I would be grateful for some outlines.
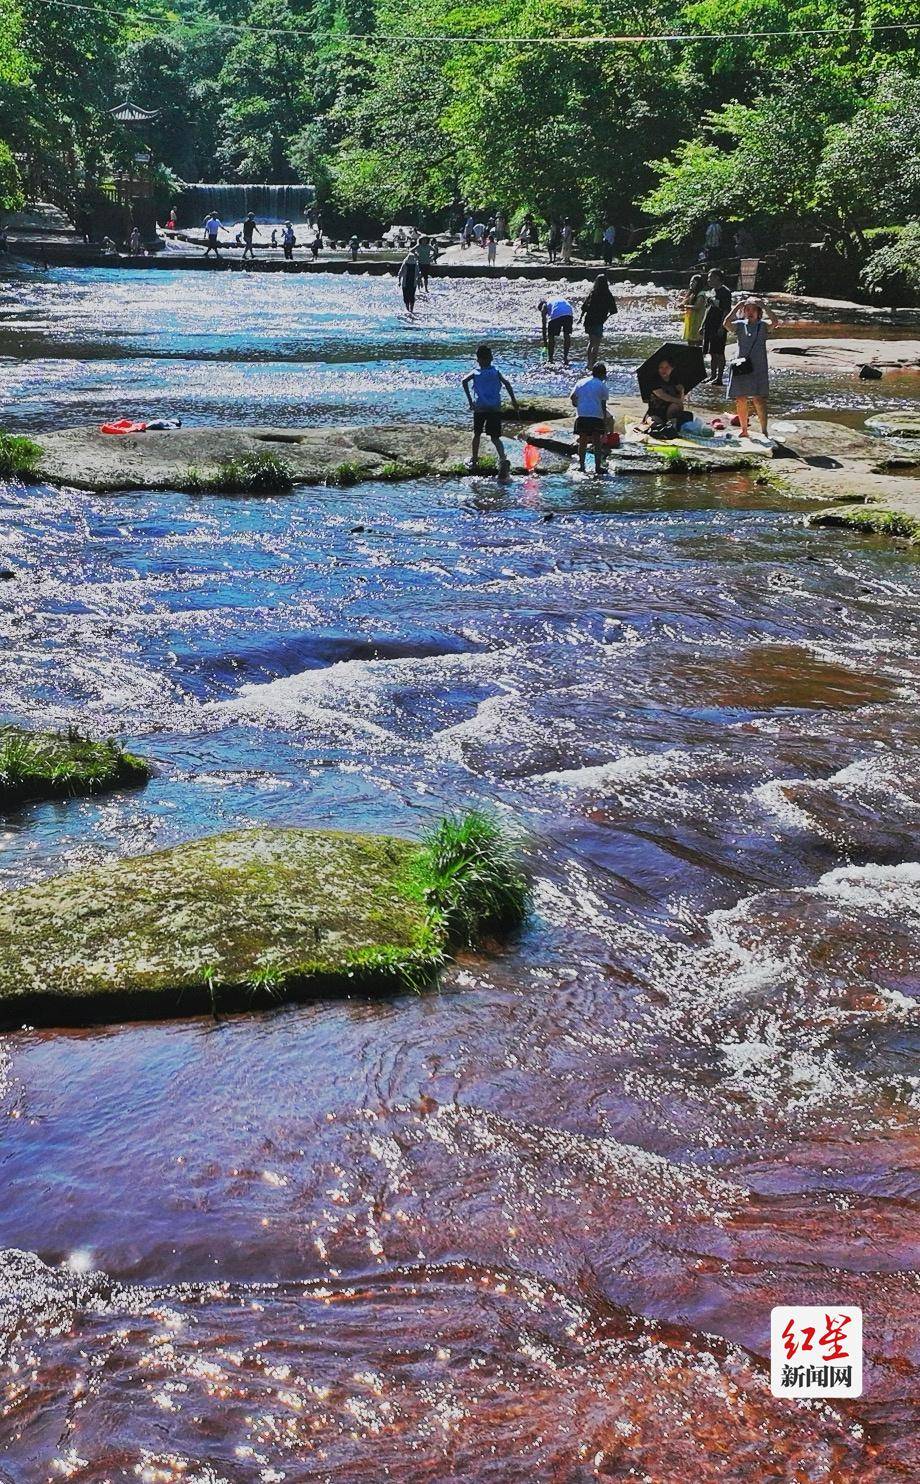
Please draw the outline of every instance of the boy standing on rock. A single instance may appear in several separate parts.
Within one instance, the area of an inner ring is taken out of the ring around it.
[[[490,437],[498,458],[498,477],[503,480],[508,478],[511,468],[502,439],[502,388],[507,391],[515,411],[519,410],[513,387],[494,365],[492,351],[488,345],[482,343],[475,354],[479,368],[463,378],[462,386],[473,414],[473,437],[469,468],[472,473],[477,469],[480,444],[483,431]]]

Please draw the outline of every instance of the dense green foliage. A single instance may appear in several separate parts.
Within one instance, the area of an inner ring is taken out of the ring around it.
[[[606,220],[650,226],[665,240],[696,241],[708,216],[749,224],[757,237],[826,235],[865,256],[865,228],[908,224],[920,215],[920,35],[907,0],[756,0],[637,0],[626,12],[605,0],[350,0],[174,0],[87,13],[34,0],[10,0],[0,18],[0,204],[15,204],[18,188],[12,156],[62,183],[95,179],[136,146],[105,112],[126,91],[141,105],[162,110],[149,136],[158,162],[183,179],[313,181],[328,210],[363,213],[384,223],[408,217],[433,225],[471,205],[478,211],[503,208],[511,220],[530,210],[544,219],[570,214],[582,231],[596,233]],[[647,39],[608,45],[589,39],[624,31]]]

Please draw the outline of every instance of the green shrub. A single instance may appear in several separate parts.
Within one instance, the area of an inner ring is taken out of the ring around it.
[[[189,469],[184,488],[194,493],[207,492],[235,494],[254,494],[289,490],[294,484],[293,472],[287,462],[277,454],[270,452],[259,452],[220,462],[211,471],[204,473],[193,467]]]
[[[42,454],[41,446],[29,437],[0,432],[0,479],[9,480],[31,481],[36,478]]]
[[[475,809],[463,815],[444,818],[424,840],[415,866],[416,880],[431,911],[443,925],[449,942],[462,946],[474,946],[485,932],[514,929],[524,921],[530,908],[530,891],[516,851],[495,820]]]

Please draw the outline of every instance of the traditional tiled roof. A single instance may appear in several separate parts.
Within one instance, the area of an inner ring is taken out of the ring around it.
[[[134,104],[127,97],[124,102],[109,111],[111,116],[118,122],[128,124],[149,122],[159,117],[159,110],[145,110]]]

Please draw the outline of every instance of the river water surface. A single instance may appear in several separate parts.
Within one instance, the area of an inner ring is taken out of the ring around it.
[[[13,576],[0,591],[2,719],[122,735],[158,768],[144,791],[26,809],[2,820],[2,886],[244,824],[330,825],[417,834],[447,809],[485,803],[519,836],[534,879],[536,914],[520,941],[454,965],[437,994],[283,1007],[269,1014],[56,1032],[25,1029],[0,1039],[0,1480],[35,1481],[394,1481],[783,1480],[877,1483],[915,1478],[917,1299],[917,952],[920,941],[919,557],[894,545],[804,528],[799,506],[734,474],[715,481],[634,476],[574,485],[562,476],[305,489],[266,501],[140,493],[118,497],[0,485],[0,557]],[[414,328],[395,313],[393,284],[361,278],[83,272],[9,278],[0,288],[3,424],[33,429],[157,410],[195,421],[463,420],[457,381],[484,329],[519,388],[537,394],[566,388],[532,356],[534,284],[437,283]],[[831,1407],[773,1400],[765,1362],[772,1304],[860,1303],[866,1331],[865,1397]],[[908,401],[910,388],[784,377],[776,389],[785,416],[817,404],[854,414]],[[661,301],[627,298],[609,354],[617,388],[673,322]]]

